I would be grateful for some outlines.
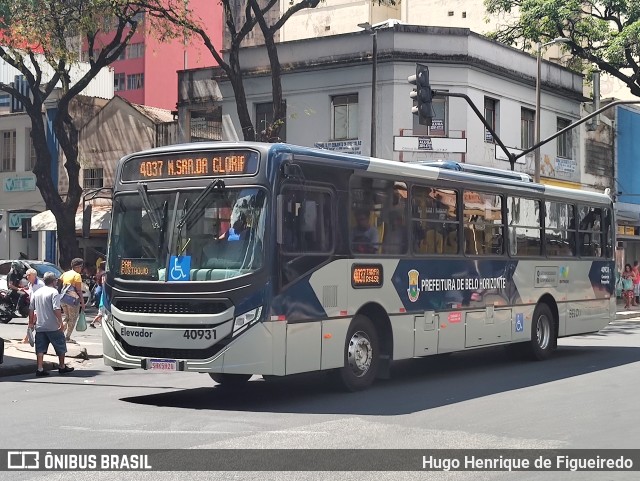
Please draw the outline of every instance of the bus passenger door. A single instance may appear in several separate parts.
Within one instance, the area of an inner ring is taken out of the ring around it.
[[[414,330],[415,334],[414,343],[414,356],[418,357],[436,354],[437,352],[438,340],[438,331],[439,315],[432,311],[425,311],[423,314],[414,316]]]

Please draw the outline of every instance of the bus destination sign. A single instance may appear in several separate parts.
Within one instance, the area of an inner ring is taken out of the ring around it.
[[[157,279],[157,262],[155,259],[143,258],[120,258],[120,270],[119,274],[124,278],[129,277],[138,277],[136,278],[144,277],[152,279]]]
[[[123,182],[134,182],[151,180],[210,177],[253,175],[258,171],[258,153],[253,151],[245,150],[203,151],[199,152],[161,155],[152,157],[137,157],[127,160],[123,166],[121,178]]]
[[[351,271],[352,275],[351,278],[352,288],[358,288],[381,287],[383,284],[383,268],[381,264],[353,264]]]

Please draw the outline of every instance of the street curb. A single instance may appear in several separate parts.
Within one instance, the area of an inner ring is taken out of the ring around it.
[[[26,374],[35,374],[37,367],[36,357],[32,347],[23,346],[18,344],[19,339],[11,340],[5,340],[4,359],[4,363],[0,365],[0,378]],[[93,358],[98,358],[103,356],[88,356],[86,348],[78,346],[81,350],[73,355],[68,352],[66,358],[70,361],[75,361],[79,363],[89,360]],[[43,364],[44,371],[55,371],[60,367],[58,362],[44,359]]]
[[[37,368],[35,357],[31,365],[25,363],[17,365],[4,367],[4,364],[0,364],[0,378],[4,377],[20,375],[27,374],[33,374],[35,377],[35,372]],[[47,361],[43,361],[43,367],[45,371],[57,370],[59,366],[58,363]],[[5,360],[7,357],[5,355]]]

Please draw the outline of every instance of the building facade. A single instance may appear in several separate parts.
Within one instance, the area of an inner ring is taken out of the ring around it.
[[[423,127],[411,113],[410,85],[406,78],[415,72],[417,62],[430,67],[430,81],[433,89],[467,95],[490,122],[506,146],[516,153],[532,145],[534,136],[536,59],[532,56],[490,40],[466,29],[397,25],[377,31],[377,81],[375,87],[376,116],[372,120],[372,36],[364,32],[280,43],[279,56],[285,73],[282,78],[287,108],[286,126],[281,133],[282,140],[296,144],[348,151],[369,155],[371,151],[371,123],[375,124],[376,156],[406,162],[447,159],[506,169],[510,167],[505,155],[466,102],[459,98],[435,98],[433,126]],[[190,124],[192,116],[218,109],[221,140],[242,140],[231,87],[220,68],[181,71],[178,102],[182,141],[195,140]],[[541,118],[541,139],[547,138],[581,117],[583,76],[557,65],[544,61],[542,73]],[[576,187],[589,186],[599,189],[610,185],[610,179],[584,171],[582,136],[578,128],[541,148],[541,175],[548,181]],[[267,122],[271,104],[271,79],[268,73],[268,59],[263,47],[250,47],[241,52],[248,100],[258,132],[262,122]],[[518,161],[515,169],[533,174],[533,155],[529,154]]]
[[[199,37],[185,38],[181,37],[166,41],[160,41],[152,30],[143,28],[137,30],[119,59],[110,65],[114,73],[114,86],[115,94],[133,103],[171,110],[175,109],[177,86],[177,71],[182,69],[203,67],[215,65],[215,60]],[[210,36],[214,46],[222,48],[222,32],[223,28],[221,4],[207,0],[189,0],[189,6],[195,17],[199,19]],[[115,35],[114,19],[105,19],[104,34],[98,35],[96,43],[107,44]],[[84,45],[81,55],[82,59],[88,59],[88,45]],[[145,22],[142,14],[138,20]]]
[[[46,209],[44,201],[37,188],[35,176],[32,172],[36,159],[36,155],[31,138],[31,120],[20,103],[10,95],[0,91],[0,259],[18,258],[21,252],[31,258],[47,259],[55,261],[55,238],[30,231],[30,218]],[[113,76],[109,68],[104,68],[73,102],[70,111],[77,125],[82,125],[81,112],[88,111],[80,105],[93,105],[113,96]],[[0,83],[12,84],[26,93],[26,83],[20,72],[0,58]],[[64,163],[64,158],[57,144],[52,130],[47,131],[49,150],[52,158],[54,178],[58,171],[58,167]],[[54,91],[45,104],[43,115],[45,122],[56,113],[58,92]],[[88,64],[77,64],[71,71],[72,83],[82,76],[89,68]],[[44,83],[51,77],[53,71],[43,60],[39,59]]]

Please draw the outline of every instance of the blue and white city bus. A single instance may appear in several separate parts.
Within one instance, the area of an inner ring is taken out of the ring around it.
[[[120,160],[114,187],[112,224],[108,249],[103,359],[112,367],[209,373],[215,381],[234,386],[256,374],[276,376],[332,369],[349,390],[368,387],[377,376],[386,375],[391,361],[505,344],[541,360],[548,358],[557,346],[557,338],[598,331],[609,323],[615,315],[613,205],[609,195],[535,184],[527,175],[445,162],[410,164],[283,144],[223,143],[186,144],[136,153]]]

